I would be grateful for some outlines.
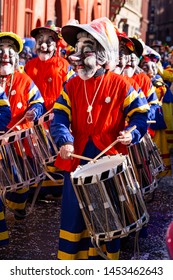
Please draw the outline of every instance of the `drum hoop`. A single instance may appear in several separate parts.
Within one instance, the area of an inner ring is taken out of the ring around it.
[[[6,144],[15,142],[22,139],[27,138],[30,134],[31,136],[32,132],[30,128],[26,128],[28,129],[24,129],[17,131],[9,132],[11,133],[4,135],[6,136],[1,135],[3,136],[0,136],[0,145],[6,145]]]
[[[33,185],[34,184],[38,183],[43,180],[44,180],[46,176],[44,172],[35,177],[23,182],[18,183],[11,185],[3,187],[5,188],[1,187],[0,188],[0,193],[5,190],[7,192],[15,191],[19,189],[25,188]]]
[[[93,171],[93,167],[98,167],[100,163],[103,165],[105,159],[111,158],[113,164],[114,162],[114,158],[116,161],[116,155],[112,156],[105,156],[99,159],[98,162],[94,163],[89,162],[89,163],[83,166],[78,166],[76,170],[70,174],[71,176],[71,180],[75,183],[73,184],[81,185],[81,179],[83,180],[84,184],[92,184],[97,183],[97,179],[98,177],[100,181],[103,181],[113,177],[114,175],[125,171],[126,170],[129,163],[127,156],[122,156],[121,154],[123,161],[118,165],[116,165],[114,164],[113,168],[107,169],[102,172],[98,172],[98,174],[87,175],[85,176],[80,175],[80,174],[76,176],[76,173],[81,172],[83,168],[87,168],[87,165],[91,171],[92,173]],[[88,170],[89,169],[85,169],[85,171],[87,172]],[[92,166],[93,163],[96,166]]]
[[[32,126],[36,126],[40,124],[42,124],[49,121],[53,120],[54,116],[54,113],[50,113],[44,116],[42,116],[37,120],[32,123]]]

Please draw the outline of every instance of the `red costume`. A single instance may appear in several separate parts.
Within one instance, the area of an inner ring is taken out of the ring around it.
[[[42,61],[37,57],[32,59],[26,63],[25,68],[26,73],[28,74],[35,83],[39,89],[45,102],[45,106],[47,111],[51,109],[53,106],[55,101],[58,97],[62,89],[62,87],[65,83],[74,73],[69,64],[66,60],[60,57],[54,56],[46,61]]]
[[[9,75],[6,82],[5,91],[10,103],[10,106],[12,114],[12,118],[8,126],[10,128],[12,127],[23,118],[26,112],[30,106],[34,107],[38,119],[42,114],[42,106],[43,102],[44,102],[38,89],[33,82],[29,76],[24,73],[21,73],[15,70],[14,74]],[[24,121],[20,123],[20,129],[29,127],[29,123],[26,122],[25,118]]]

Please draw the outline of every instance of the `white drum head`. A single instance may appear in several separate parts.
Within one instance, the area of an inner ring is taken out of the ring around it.
[[[127,157],[120,154],[116,154],[118,155],[109,156],[105,156],[99,159],[95,162],[90,162],[85,165],[81,166],[78,167],[75,171],[71,173],[71,176],[72,180],[75,179],[83,178],[84,179],[90,177],[92,178],[91,181],[93,183],[97,182],[96,175],[100,178],[99,179],[101,178],[103,174],[107,173],[107,175],[103,177],[105,179],[113,177],[114,174],[112,173],[117,173],[117,169],[119,165],[120,166],[122,167],[120,168],[122,171],[126,169],[127,163]]]

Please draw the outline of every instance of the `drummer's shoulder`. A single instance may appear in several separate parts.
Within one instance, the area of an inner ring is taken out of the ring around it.
[[[25,72],[26,70],[31,68],[32,70],[31,66],[32,68],[33,66],[38,64],[39,62],[40,61],[41,61],[38,57],[37,55],[36,57],[34,57],[26,62],[25,66],[24,67]]]
[[[31,83],[32,81],[32,80],[28,74],[24,71],[23,72],[17,71],[15,71],[14,78],[14,82],[26,84],[24,83]]]
[[[128,86],[132,85],[131,84],[129,80],[130,79],[125,76],[123,76],[114,72],[108,71],[107,73],[109,76],[109,80],[116,83],[117,84],[121,84],[121,87],[129,85]]]

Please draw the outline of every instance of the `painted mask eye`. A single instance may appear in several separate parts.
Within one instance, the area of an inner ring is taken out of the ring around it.
[[[9,56],[11,57],[15,56],[15,50],[12,48],[10,48],[9,51]]]
[[[95,55],[95,52],[93,51],[84,51],[84,53],[83,53],[85,57],[91,56]]]

